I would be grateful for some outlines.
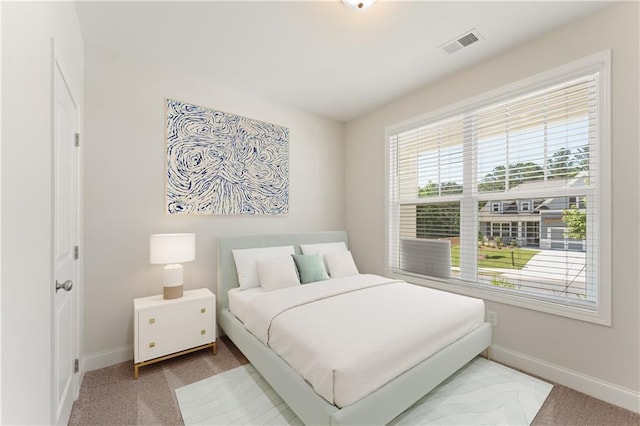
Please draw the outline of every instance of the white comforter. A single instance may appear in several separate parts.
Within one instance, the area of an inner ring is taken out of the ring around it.
[[[293,287],[265,293],[251,299],[244,315],[245,326],[264,343],[271,348],[306,379],[321,396],[338,407],[350,405],[479,326],[484,320],[484,304],[481,300],[418,286],[374,275],[360,275]]]

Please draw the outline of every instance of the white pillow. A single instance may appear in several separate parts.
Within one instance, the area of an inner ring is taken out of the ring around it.
[[[287,256],[295,253],[293,246],[283,246],[279,247],[273,247],[246,249],[240,249],[232,250],[238,276],[239,288],[243,290],[260,286],[260,282],[256,265],[256,261],[270,259]]]
[[[351,276],[360,274],[355,264],[350,251],[338,251],[325,254],[325,258],[331,278],[338,278]]]
[[[261,286],[263,290],[270,291],[300,285],[294,261],[291,255],[290,256],[256,261],[257,268]]]
[[[326,253],[339,252],[346,252],[347,248],[345,242],[341,241],[341,242],[320,243],[314,244],[301,244],[300,247],[302,254],[306,255],[315,254],[321,254],[323,258],[325,269],[328,274],[328,266],[325,257]]]
[[[323,254],[338,251],[347,251],[347,248],[345,242],[333,242],[329,243],[307,244],[301,244],[300,247],[302,254],[306,255],[309,254]]]

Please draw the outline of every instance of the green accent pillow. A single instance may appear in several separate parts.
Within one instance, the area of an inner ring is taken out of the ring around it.
[[[323,258],[321,254],[303,255],[293,254],[292,256],[299,274],[301,284],[304,284],[312,282],[327,280],[330,278],[325,270]]]

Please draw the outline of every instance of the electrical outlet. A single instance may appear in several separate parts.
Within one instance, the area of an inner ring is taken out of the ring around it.
[[[490,311],[486,311],[486,322],[488,322],[494,327],[498,327],[498,314],[495,312]]]

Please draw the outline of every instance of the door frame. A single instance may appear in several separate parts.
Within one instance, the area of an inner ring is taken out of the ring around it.
[[[50,145],[51,149],[50,162],[50,258],[50,311],[50,355],[51,376],[50,385],[51,411],[51,424],[55,424],[57,420],[56,380],[55,349],[55,313],[55,289],[54,285],[56,278],[55,251],[55,171],[54,166],[55,158],[54,154],[55,146],[55,105],[56,101],[55,84],[56,72],[59,71],[76,108],[76,132],[82,135],[82,118],[80,98],[74,91],[70,73],[66,72],[66,62],[56,47],[55,38],[51,38],[51,67],[50,71],[51,85],[51,100]],[[74,319],[76,332],[74,344],[74,357],[79,360],[79,371],[73,377],[71,390],[74,402],[78,398],[81,384],[84,374],[83,361],[81,356],[83,339],[82,319],[84,294],[83,269],[83,256],[81,251],[79,258],[75,263],[76,280],[72,294],[75,306]],[[82,143],[76,151],[76,189],[76,244],[82,249],[82,207],[83,203],[82,186]]]

